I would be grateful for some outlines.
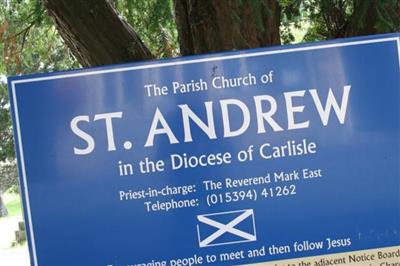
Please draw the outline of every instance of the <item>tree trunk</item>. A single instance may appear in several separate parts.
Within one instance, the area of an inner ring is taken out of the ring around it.
[[[240,1],[236,0],[174,0],[177,27],[178,29],[181,54],[186,55],[250,48],[280,44],[280,7],[277,0]],[[94,66],[149,59],[154,58],[150,52],[132,28],[119,17],[110,0],[42,0],[47,12],[53,19],[60,34],[69,48],[83,66]]]
[[[149,59],[153,58],[152,54],[143,43],[133,29],[119,17],[116,11],[109,0],[43,0],[43,3],[48,13],[53,19],[56,25],[58,31],[67,45],[78,60],[82,66],[98,66],[102,65]]]
[[[181,54],[186,55],[200,54],[210,52],[251,48],[280,44],[280,35],[279,31],[280,21],[280,7],[277,0],[244,1],[230,0],[219,1],[217,0],[174,0],[175,14],[178,31]]]
[[[353,5],[355,6],[353,7],[354,11],[346,29],[344,36],[339,37],[350,37],[355,36],[370,35],[375,34],[378,32],[376,28],[377,21],[378,19],[377,6],[379,3],[375,0],[354,0]]]
[[[378,20],[378,5],[383,4],[375,0],[353,0],[352,2],[348,2],[345,0],[324,0],[319,2],[318,2],[327,33],[327,39],[343,38],[347,37],[376,34],[378,31],[376,27]],[[351,16],[347,15],[349,9],[352,10]]]

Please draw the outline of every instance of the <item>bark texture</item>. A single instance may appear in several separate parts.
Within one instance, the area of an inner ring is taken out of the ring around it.
[[[58,31],[69,48],[83,66],[98,66],[102,65],[149,59],[153,58],[152,54],[140,39],[132,27],[120,18],[112,4],[107,0],[42,0],[44,6],[50,16],[54,21]]]
[[[182,55],[202,54],[202,53],[251,48],[280,44],[280,35],[279,31],[280,21],[280,7],[277,0],[246,1],[228,0],[221,1],[217,0],[174,0],[175,14],[179,37],[180,50]]]

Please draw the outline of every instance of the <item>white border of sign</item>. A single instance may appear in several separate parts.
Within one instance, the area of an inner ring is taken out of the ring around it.
[[[18,80],[12,80],[11,84],[13,100],[13,105],[15,116],[15,122],[17,135],[21,169],[24,187],[24,192],[27,207],[26,211],[28,216],[29,232],[32,244],[32,254],[34,261],[34,266],[38,266],[33,226],[30,207],[29,194],[26,177],[25,164],[19,119],[18,107],[17,103],[16,84],[50,80],[94,75],[117,72],[121,72],[144,69],[166,67],[171,66],[192,64],[206,62],[219,61],[233,59],[253,57],[277,54],[289,53],[303,51],[326,49],[331,48],[351,46],[368,44],[395,41],[397,44],[399,67],[400,69],[400,37],[388,37],[386,38],[381,38],[366,40],[352,41],[340,43],[323,44],[319,45],[314,45],[303,47],[297,47],[285,49],[238,54],[237,55],[217,56],[208,58],[190,59],[182,61],[177,61],[143,65],[132,66],[109,69],[102,69],[90,71],[86,71],[81,73],[67,73],[46,77],[41,77]]]

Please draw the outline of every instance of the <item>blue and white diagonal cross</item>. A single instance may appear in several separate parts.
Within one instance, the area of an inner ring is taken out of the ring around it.
[[[199,221],[205,224],[209,225],[213,227],[218,228],[218,230],[209,236],[202,240],[199,239],[199,243],[200,247],[204,247],[208,246],[215,240],[221,236],[226,233],[230,233],[237,236],[243,238],[243,241],[255,241],[256,239],[255,234],[251,234],[235,228],[235,226],[242,222],[247,218],[253,215],[253,210],[249,209],[251,210],[246,210],[241,214],[237,217],[228,223],[227,224],[223,224],[217,221],[211,219],[205,215],[198,215],[197,217]]]

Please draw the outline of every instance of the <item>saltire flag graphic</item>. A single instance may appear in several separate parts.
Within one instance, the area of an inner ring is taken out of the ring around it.
[[[207,247],[212,246],[257,241],[254,214],[254,212],[251,208],[246,210],[242,210],[207,214],[199,215],[197,216],[198,222],[197,229],[199,245],[201,247]]]

